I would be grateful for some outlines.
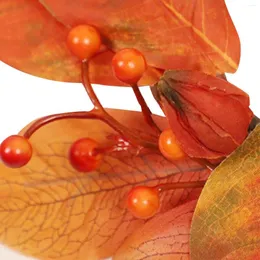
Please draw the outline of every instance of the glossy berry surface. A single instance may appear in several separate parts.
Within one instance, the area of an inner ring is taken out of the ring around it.
[[[71,164],[77,171],[82,172],[87,172],[91,171],[96,170],[99,165],[102,158],[102,154],[98,153],[94,152],[96,151],[94,150],[98,148],[98,144],[95,140],[88,138],[82,138],[73,143],[70,149],[69,154],[69,159]]]
[[[151,217],[156,214],[159,208],[160,204],[160,200],[158,191],[156,189],[144,186],[139,186],[134,188],[129,192],[127,200],[127,207],[130,212],[136,217],[142,219],[146,219]]]
[[[81,60],[85,60],[90,58],[94,55],[100,50],[101,44],[101,37],[97,29],[89,25],[80,25],[71,29],[68,35],[67,40],[67,45],[71,52],[77,57]]]
[[[142,53],[135,49],[123,49],[115,54],[112,60],[112,68],[115,75],[118,79],[125,83],[130,84],[136,84],[140,79],[143,75],[147,67],[145,59]]]
[[[159,148],[161,152],[164,156],[170,160],[176,160],[181,159],[185,157],[185,154],[178,143],[175,136],[170,128],[162,132],[159,138]]]
[[[7,138],[1,143],[0,152],[1,159],[3,163],[7,166],[11,168],[19,168],[27,164],[30,160],[32,156],[32,147],[30,143],[27,139],[22,136],[16,135],[12,135]]]

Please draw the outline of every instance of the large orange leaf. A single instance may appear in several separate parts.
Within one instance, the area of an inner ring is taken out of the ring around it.
[[[24,72],[37,76],[53,80],[72,82],[81,82],[80,62],[69,52],[65,43],[68,31],[68,28],[59,23],[38,1],[32,0],[0,0],[0,59],[4,62]],[[93,83],[117,85],[123,85],[123,83],[117,80],[113,75],[111,67],[111,61],[114,53],[108,50],[94,58],[90,63],[90,79]],[[139,84],[153,84],[159,73],[149,68]]]
[[[144,221],[136,219],[125,209],[125,196],[134,185],[156,185],[160,183],[204,180],[208,177],[209,171],[197,163],[189,159],[173,164],[162,157],[157,150],[143,149],[137,156],[134,148],[127,151],[115,152],[106,155],[99,169],[95,172],[84,174],[76,172],[68,162],[67,155],[70,144],[77,139],[83,137],[91,137],[103,144],[112,140],[111,135],[117,134],[103,123],[95,120],[66,119],[48,124],[40,129],[30,138],[34,149],[34,156],[28,165],[20,169],[9,169],[0,163],[0,241],[5,244],[28,255],[43,259],[73,260],[98,259],[112,255],[119,247],[129,234],[143,225]],[[201,189],[181,189],[163,193],[160,212],[164,212],[177,205],[198,198]],[[141,113],[136,112],[109,110],[109,113],[123,123],[147,134],[151,133],[150,129],[144,122]],[[163,129],[167,126],[165,118],[155,117],[156,121]]]
[[[135,47],[144,53],[150,66],[162,69],[197,69],[214,74],[218,72],[236,72],[240,57],[240,44],[238,36],[227,9],[224,0],[215,1],[151,0],[105,0],[91,0],[87,1],[79,0],[70,1],[66,0],[43,0],[39,1],[29,0],[0,0],[0,7],[1,16],[0,21],[0,58],[5,62],[25,72],[38,76],[54,80],[80,82],[80,70],[78,61],[70,54],[66,47],[65,41],[69,26],[81,23],[89,23],[97,26],[104,36],[104,42],[111,51],[106,52],[91,62],[91,82],[112,85],[123,85],[114,78],[110,66],[112,52],[125,47]],[[139,84],[143,85],[153,84],[157,77],[150,68],[147,74]]]
[[[191,238],[191,258],[194,260],[208,259],[221,260],[255,260],[260,259],[260,230],[259,226],[260,212],[260,125],[258,125],[243,144],[226,160],[212,173],[203,190],[197,205],[192,223]]]
[[[126,259],[129,260],[171,260],[175,259],[182,260],[190,260],[189,251],[190,227],[197,200],[194,200],[186,203],[180,206],[158,216],[149,221],[129,237],[120,248],[113,259],[118,260]]]

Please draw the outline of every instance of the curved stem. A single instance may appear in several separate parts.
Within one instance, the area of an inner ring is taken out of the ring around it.
[[[98,119],[102,121],[104,121],[99,112],[98,112],[94,110],[87,112],[83,111],[77,112],[70,112],[55,114],[43,117],[37,120],[27,129],[23,135],[24,137],[29,139],[36,131],[45,125],[46,125],[52,122],[64,119]]]
[[[205,186],[206,181],[198,181],[196,182],[184,182],[174,183],[160,184],[154,187],[159,191],[157,192],[161,192],[169,190],[179,189],[194,188],[201,188]]]
[[[99,111],[95,109],[91,111],[75,112],[71,112],[56,114],[51,115],[43,117],[37,120],[27,129],[23,135],[24,137],[29,139],[38,129],[52,122],[64,119],[97,119],[107,124],[116,131],[120,134],[121,134],[127,138],[132,140],[135,145],[140,145],[148,148],[155,148],[155,143],[146,141],[147,140],[141,140],[139,137],[131,135],[126,135],[123,129],[119,128],[118,127],[114,122],[108,119]]]
[[[82,62],[82,82],[85,89],[88,94],[90,99],[94,105],[94,109],[100,112],[103,116],[103,121],[104,121],[111,126],[120,134],[126,138],[131,143],[135,145],[139,145],[148,148],[157,148],[158,146],[156,136],[151,142],[151,136],[144,137],[140,137],[139,134],[128,128],[123,125],[106,112],[95,93],[91,83],[90,82],[89,78],[88,65],[88,61],[84,61],[86,62]]]
[[[36,131],[45,125],[46,125],[52,122],[64,119],[97,119],[107,124],[116,131],[123,136],[132,141],[132,144],[139,146],[142,146],[148,148],[156,148],[156,143],[151,141],[146,140],[134,135],[123,132],[125,131],[116,125],[114,121],[109,119],[102,114],[99,110],[94,109],[94,110],[86,112],[71,112],[56,114],[51,115],[43,117],[37,120],[27,129],[23,135],[24,137],[29,139]]]
[[[93,104],[95,109],[99,109],[100,110],[104,113],[104,112],[106,113],[103,107],[95,93],[93,88],[90,82],[89,77],[89,68],[88,61],[84,61],[82,62],[81,73],[82,83],[90,99]]]
[[[89,80],[88,69],[88,62],[82,62],[82,82],[94,106],[94,110],[87,112],[86,111],[80,112],[71,112],[56,114],[51,115],[43,117],[35,121],[24,133],[24,137],[29,138],[40,128],[47,124],[58,120],[65,119],[97,119],[102,121],[108,125],[116,131],[130,143],[135,146],[153,149],[157,149],[158,147],[157,140],[157,136],[146,135],[140,136],[140,133],[129,129],[123,125],[107,113],[98,99]]]
[[[133,90],[135,95],[138,102],[141,107],[144,118],[147,124],[159,135],[161,132],[160,128],[157,126],[152,117],[152,114],[146,102],[143,97],[137,84],[136,84],[131,85],[131,86]]]

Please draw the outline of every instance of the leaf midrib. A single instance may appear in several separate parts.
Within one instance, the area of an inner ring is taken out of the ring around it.
[[[182,15],[173,7],[174,6],[165,2],[167,1],[163,0],[159,0],[176,18],[186,26],[191,28],[198,37],[199,37],[207,44],[217,53],[226,61],[228,62],[229,66],[235,70],[237,70],[238,66],[238,64],[229,56],[224,52],[215,44],[201,31],[197,28]]]
[[[35,207],[52,205],[60,203],[63,203],[71,200],[76,199],[79,197],[93,195],[104,192],[109,192],[125,188],[129,186],[133,186],[147,183],[149,182],[158,181],[158,182],[169,178],[175,175],[180,173],[181,172],[176,172],[164,177],[157,177],[134,183],[130,183],[115,187],[115,188],[102,189],[100,190],[90,192],[82,192],[82,193],[70,196],[64,199],[56,200],[52,202],[40,203],[29,204],[21,208],[14,210],[0,210],[0,213],[5,212],[13,213],[14,212],[18,212],[26,209],[31,207]],[[204,167],[199,167],[201,168],[190,169],[189,171],[185,171],[186,173],[199,172],[205,171],[207,169]],[[18,183],[15,184],[23,186],[22,184]],[[11,183],[7,184],[10,185],[10,184]],[[50,183],[47,184],[50,185]],[[68,180],[63,180],[66,181]]]

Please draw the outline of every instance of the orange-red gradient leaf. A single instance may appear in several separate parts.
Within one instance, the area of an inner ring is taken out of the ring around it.
[[[182,205],[155,217],[132,234],[124,243],[117,252],[113,260],[120,260],[124,259],[131,260],[171,260],[175,259],[182,260],[190,260],[189,251],[190,227],[197,200],[193,200]]]
[[[260,126],[259,124],[251,133],[247,140],[214,171],[213,171],[202,192],[195,211],[192,223],[191,234],[191,260],[211,259],[218,260],[256,260],[260,259],[260,229],[259,227],[260,213]]]
[[[31,139],[34,150],[34,156],[27,166],[20,169],[10,169],[0,164],[0,241],[14,249],[19,250],[24,254],[33,256],[40,259],[49,260],[99,260],[114,254],[124,240],[136,229],[141,227],[145,221],[136,219],[126,210],[125,203],[126,195],[134,185],[156,185],[160,183],[205,180],[210,172],[202,166],[189,159],[173,164],[162,157],[159,152],[146,149],[141,151],[137,157],[135,150],[108,153],[105,157],[97,171],[86,174],[77,172],[71,167],[67,157],[70,145],[80,137],[90,137],[103,144],[112,140],[111,135],[117,134],[102,122],[91,120],[70,119],[53,122],[37,131]],[[162,197],[161,213],[177,205],[198,198],[201,189],[182,189],[165,193]],[[137,112],[107,110],[110,114],[114,116],[124,124],[149,134],[149,129],[143,121],[142,113]],[[167,125],[164,118],[155,117],[163,129]]]
[[[68,28],[57,21],[38,1],[32,0],[0,0],[0,59],[4,62],[22,71],[36,76],[53,80],[71,82],[81,82],[80,62],[71,54],[66,45],[66,40]],[[106,51],[90,61],[90,78],[91,82],[100,84],[123,85],[123,83],[116,79],[112,72],[111,65],[111,61],[114,54],[112,51]],[[150,68],[139,83],[142,85],[149,84],[153,84],[157,77],[156,72]]]
[[[0,7],[1,16],[0,21],[0,56],[1,60],[25,72],[38,76],[54,80],[76,82],[80,82],[80,71],[78,62],[69,52],[66,47],[65,41],[68,30],[71,26],[81,23],[88,23],[97,27],[101,32],[104,38],[104,42],[110,50],[115,51],[127,47],[134,47],[143,52],[147,59],[149,66],[161,69],[195,69],[214,74],[219,73],[236,71],[240,60],[240,44],[238,36],[225,4],[224,0],[215,1],[151,0],[142,1],[138,0],[76,0],[72,1],[66,0],[43,0],[39,1],[29,0],[0,0]],[[111,58],[106,55],[93,63],[94,70],[92,81],[96,83],[111,85],[123,85],[112,76],[110,65]],[[154,83],[154,79],[149,70],[149,76],[141,81],[140,85],[146,85]],[[97,63],[100,67],[96,68]]]
[[[148,0],[144,1],[136,0],[91,0],[87,1],[81,0],[72,1],[66,0],[41,0],[40,2],[60,21],[66,25],[73,26],[80,23],[86,23],[95,25],[99,28],[108,41],[108,45],[114,50],[129,47],[134,47],[143,52],[147,59],[149,65],[159,68],[166,69],[199,69],[208,72],[232,72],[236,71],[240,57],[240,45],[238,36],[228,12],[224,0],[214,1],[198,0],[194,1],[172,0]]]

